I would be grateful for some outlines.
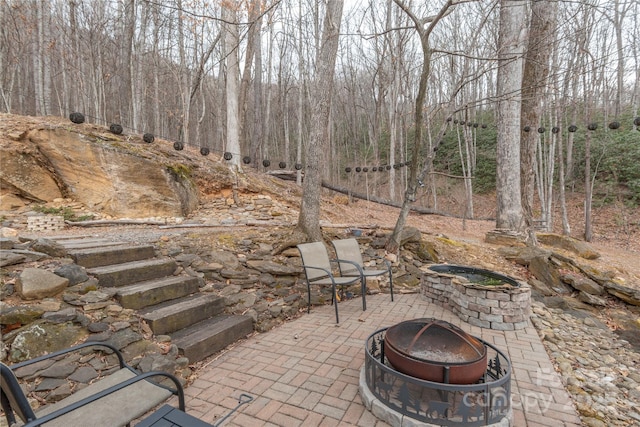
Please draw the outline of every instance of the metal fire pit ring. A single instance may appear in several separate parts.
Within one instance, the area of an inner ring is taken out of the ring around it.
[[[511,404],[511,364],[507,356],[491,343],[478,338],[486,347],[488,352],[486,371],[482,378],[475,384],[447,384],[424,380],[410,376],[396,370],[384,355],[386,328],[376,331],[369,336],[365,345],[365,362],[360,374],[359,391],[366,408],[378,418],[395,427],[413,426],[426,427],[442,426],[457,427],[510,427],[513,415]]]
[[[470,335],[448,322],[432,318],[410,320],[399,323],[387,329],[384,345],[384,352],[390,364],[396,369],[401,372],[414,377],[429,381],[454,384],[472,384],[476,382],[484,375],[487,364],[487,350],[484,344],[474,336]]]

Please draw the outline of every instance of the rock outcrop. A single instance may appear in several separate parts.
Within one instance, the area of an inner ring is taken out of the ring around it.
[[[578,255],[582,258],[591,260],[599,258],[600,254],[592,248],[593,247],[586,242],[581,241],[571,237],[552,233],[538,233],[536,236],[538,240],[542,244],[567,250]]]
[[[82,203],[89,209],[108,215],[133,218],[141,218],[171,216],[185,216],[197,207],[199,194],[192,173],[194,167],[186,156],[181,156],[172,152],[159,152],[158,142],[155,147],[145,143],[138,137],[111,134],[105,129],[93,125],[55,124],[45,126],[41,124],[15,130],[7,129],[4,137],[0,136],[0,179],[3,189],[2,200],[6,208],[20,207],[19,201],[43,203],[66,197]],[[11,115],[2,114],[9,124]]]

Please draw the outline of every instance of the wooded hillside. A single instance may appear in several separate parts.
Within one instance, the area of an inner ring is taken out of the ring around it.
[[[473,193],[495,190],[498,103],[512,98],[539,111],[534,115],[521,114],[519,140],[531,142],[532,163],[522,162],[524,172],[534,178],[534,217],[547,225],[564,219],[555,206],[564,204],[564,190],[585,193],[586,205],[590,210],[592,193],[598,203],[616,200],[635,210],[640,196],[640,2],[636,0],[611,0],[596,2],[473,2],[370,1],[344,3],[330,119],[330,147],[322,159],[324,179],[335,185],[401,203],[409,178],[408,167],[415,142],[414,110],[422,66],[428,60],[429,70],[417,167],[422,171],[435,149],[434,166],[418,184],[417,202],[423,207],[437,209],[446,187],[464,185],[466,201],[456,215],[474,217]],[[38,1],[5,0],[0,3],[0,111],[14,114],[67,116],[80,111],[90,123],[122,126],[125,133],[149,133],[194,148],[242,166],[269,169],[303,170],[311,129],[311,108],[318,55],[321,48],[325,1],[316,0],[223,1],[63,0]],[[517,16],[522,45],[514,60],[545,62],[542,71],[526,75],[521,89],[498,96],[498,70],[504,61],[498,38],[501,22],[500,10],[510,3],[522,5],[523,16]],[[436,23],[429,28],[429,57],[424,56],[412,16],[418,21]],[[237,120],[229,120],[229,110],[237,113]]]

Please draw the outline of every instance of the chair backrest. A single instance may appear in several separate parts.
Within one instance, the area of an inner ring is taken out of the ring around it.
[[[5,413],[5,416],[9,425],[12,425],[15,421],[14,412],[24,423],[37,419],[26,397],[23,392],[13,371],[4,363],[0,363],[0,388],[1,394],[0,398],[2,407]]]
[[[350,239],[335,240],[331,242],[336,252],[336,256],[338,260],[343,260],[350,261],[357,264],[358,266],[363,267],[363,260],[359,245],[355,238],[348,238]],[[357,269],[354,265],[349,263],[339,262],[339,266],[341,274],[349,274],[358,273]]]
[[[300,252],[307,280],[311,281],[320,278],[327,277],[327,273],[321,270],[309,268],[306,268],[307,266],[312,267],[318,267],[331,272],[331,265],[326,248],[322,242],[313,242],[296,245]]]

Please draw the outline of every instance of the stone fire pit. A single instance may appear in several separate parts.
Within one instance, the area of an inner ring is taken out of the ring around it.
[[[464,321],[472,325],[497,330],[518,330],[527,326],[530,314],[531,298],[531,291],[528,285],[511,277],[487,270],[458,265],[438,264],[430,266],[423,271],[421,282],[421,293],[424,299],[430,302],[447,306]]]

